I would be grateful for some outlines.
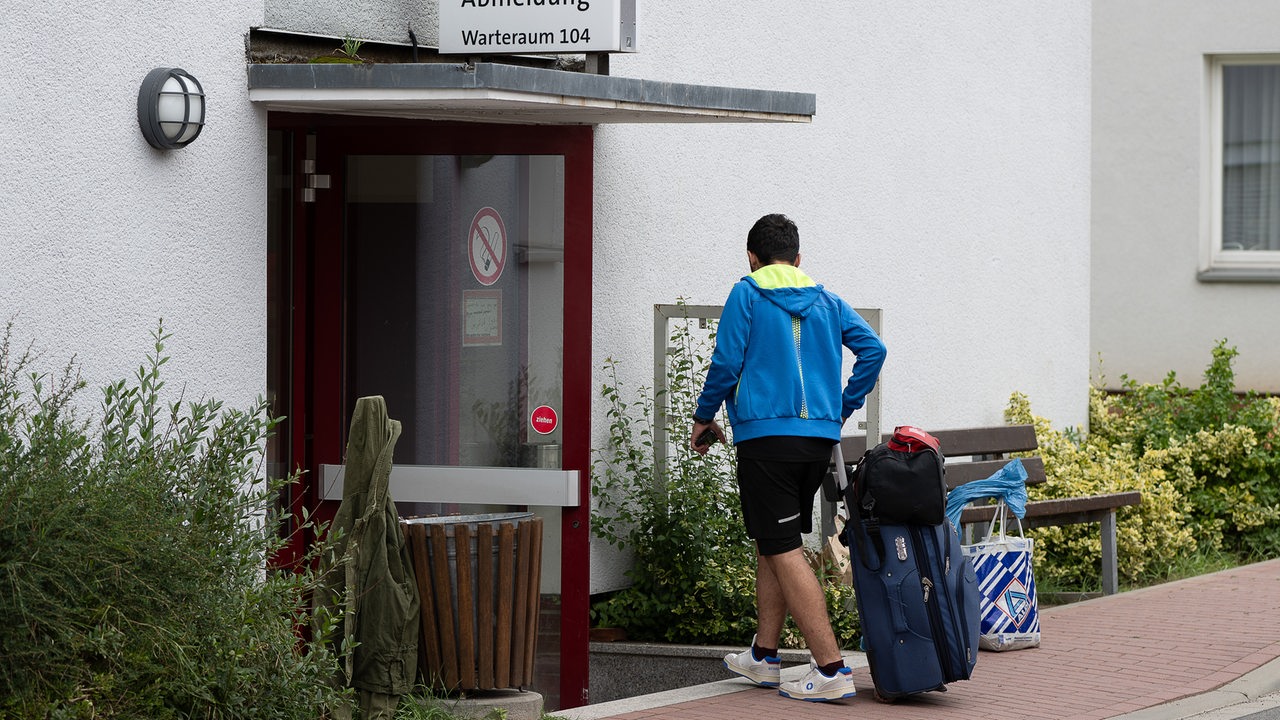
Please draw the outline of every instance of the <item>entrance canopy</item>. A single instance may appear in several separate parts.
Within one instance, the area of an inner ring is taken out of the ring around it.
[[[275,111],[341,114],[454,121],[551,125],[589,125],[609,123],[784,122],[810,123],[816,108],[815,94],[672,83],[505,64],[386,63],[382,64],[252,64],[247,67],[250,101]]]

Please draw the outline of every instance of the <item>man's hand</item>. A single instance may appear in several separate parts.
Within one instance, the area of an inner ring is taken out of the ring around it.
[[[693,422],[690,437],[690,447],[699,454],[705,455],[714,441],[726,442],[726,437],[722,428],[714,420],[708,423]],[[712,434],[711,438],[702,437],[707,432]]]

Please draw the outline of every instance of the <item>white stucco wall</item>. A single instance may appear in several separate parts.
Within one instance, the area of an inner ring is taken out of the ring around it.
[[[1089,262],[1090,6],[1085,0],[998,0],[953,7],[915,0],[805,6],[757,0],[721,5],[646,0],[641,4],[641,53],[612,57],[613,75],[679,82],[817,93],[818,113],[809,125],[610,125],[596,133],[593,386],[601,386],[605,357],[624,358],[623,378],[631,387],[651,383],[652,306],[685,297],[691,303],[719,304],[745,268],[745,231],[764,212],[786,212],[800,224],[805,270],[857,306],[884,308],[889,360],[883,375],[885,425],[910,423],[939,428],[999,422],[1011,391],[1029,393],[1036,411],[1062,426],[1083,423],[1089,367]],[[290,0],[185,6],[179,19],[168,5],[145,1],[111,12],[0,1],[23,72],[0,75],[0,317],[16,317],[19,340],[35,338],[53,370],[75,354],[91,387],[132,374],[149,347],[149,333],[162,316],[170,332],[168,380],[185,384],[188,398],[214,395],[235,406],[251,401],[265,386],[265,117],[248,103],[242,37],[253,25],[396,41],[407,19],[427,21],[434,5],[308,5],[310,20]],[[136,94],[145,73],[156,66],[181,66],[202,80],[209,99],[208,127],[190,148],[163,153],[147,146],[136,126]],[[616,587],[623,579],[614,558],[593,558],[593,591]],[[604,403],[596,398],[593,446],[605,445]]]
[[[1280,393],[1280,325],[1273,316],[1280,303],[1280,283],[1201,283],[1197,279],[1202,229],[1208,227],[1202,202],[1206,166],[1203,156],[1210,109],[1206,97],[1207,54],[1280,53],[1280,5],[1268,2],[1233,2],[1228,13],[1221,5],[1184,0],[1133,0],[1119,3],[1096,2],[1094,38],[1092,346],[1108,385],[1117,388],[1122,373],[1143,382],[1157,382],[1172,370],[1184,386],[1199,386],[1216,340],[1225,338],[1241,352],[1235,363],[1237,387]]]
[[[94,4],[2,2],[0,6],[17,66],[0,75],[0,304],[0,320],[14,320],[17,343],[33,340],[44,357],[37,367],[57,372],[74,354],[89,384],[81,402],[96,409],[103,383],[132,376],[152,346],[150,334],[161,318],[172,335],[166,352],[173,358],[163,372],[175,394],[185,385],[187,400],[214,397],[241,408],[265,391],[265,128],[263,115],[247,102],[243,36],[250,26],[261,24],[261,0],[185,5],[179,18],[171,4],[149,0],[113,10]],[[208,124],[192,146],[168,152],[151,149],[139,131],[136,109],[138,89],[151,68],[182,67],[200,80],[208,98]]]
[[[908,423],[934,429],[998,423],[1011,392],[1027,392],[1037,413],[1064,427],[1085,422],[1088,379],[1090,64],[1089,2],[983,2],[952,6],[920,2],[880,2],[805,6],[755,0],[715,8],[670,0],[648,0],[641,15],[639,54],[612,57],[611,74],[660,80],[817,93],[817,113],[811,125],[606,126],[597,130],[595,236],[595,365],[608,356],[624,359],[630,387],[651,384],[652,305],[685,296],[691,304],[721,304],[732,283],[747,272],[744,236],[760,214],[783,211],[798,222],[803,269],[858,307],[883,307],[888,360],[882,375],[885,426]],[[598,548],[592,566],[593,587],[599,591],[622,583],[621,569],[606,548]],[[596,400],[597,446],[604,442],[603,403]]]

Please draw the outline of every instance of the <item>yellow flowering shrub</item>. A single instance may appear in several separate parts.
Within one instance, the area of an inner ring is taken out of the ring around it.
[[[1196,541],[1183,519],[1191,505],[1176,483],[1169,481],[1167,468],[1138,461],[1129,446],[1117,445],[1091,435],[1079,440],[1074,432],[1055,430],[1046,419],[1032,414],[1029,400],[1022,393],[1013,394],[1005,413],[1010,424],[1033,423],[1047,475],[1046,483],[1028,488],[1028,500],[1064,498],[1139,490],[1144,496],[1141,505],[1119,509],[1117,517],[1117,552],[1121,582],[1133,582],[1157,573],[1181,556],[1196,549]],[[1098,590],[1101,544],[1096,525],[1068,525],[1027,531],[1037,542],[1036,574],[1039,581],[1056,587]]]
[[[1121,394],[1090,388],[1088,431],[1076,428],[1056,430],[1048,420],[1034,415],[1028,397],[1014,392],[1004,413],[1008,422],[1034,424],[1048,482],[1028,489],[1029,500],[1063,498],[1136,490],[1142,493],[1141,505],[1118,510],[1117,547],[1121,582],[1160,580],[1168,576],[1176,561],[1193,553],[1228,552],[1243,561],[1280,556],[1280,398],[1235,392],[1231,362],[1237,351],[1220,340],[1199,388],[1184,388],[1171,372],[1160,384],[1138,384],[1125,377]],[[1077,525],[1029,531],[1038,540],[1037,579],[1057,587],[1096,589],[1101,548],[1096,526]]]

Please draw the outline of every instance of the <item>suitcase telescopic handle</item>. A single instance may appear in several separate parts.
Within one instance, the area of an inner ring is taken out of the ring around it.
[[[832,459],[836,469],[836,481],[837,489],[841,497],[844,497],[848,484],[848,479],[841,444],[838,440],[833,446]]]
[[[878,571],[883,561],[871,547],[878,539],[878,528],[867,528],[862,521],[860,509],[849,502],[850,493],[848,489],[850,483],[845,466],[841,444],[837,440],[832,449],[832,460],[836,467],[836,481],[841,495],[844,499],[849,517],[849,525],[858,536],[867,538],[868,542],[859,542],[850,532],[849,543],[851,556],[856,556],[863,566],[873,571]],[[875,537],[870,534],[873,532],[877,533]]]

